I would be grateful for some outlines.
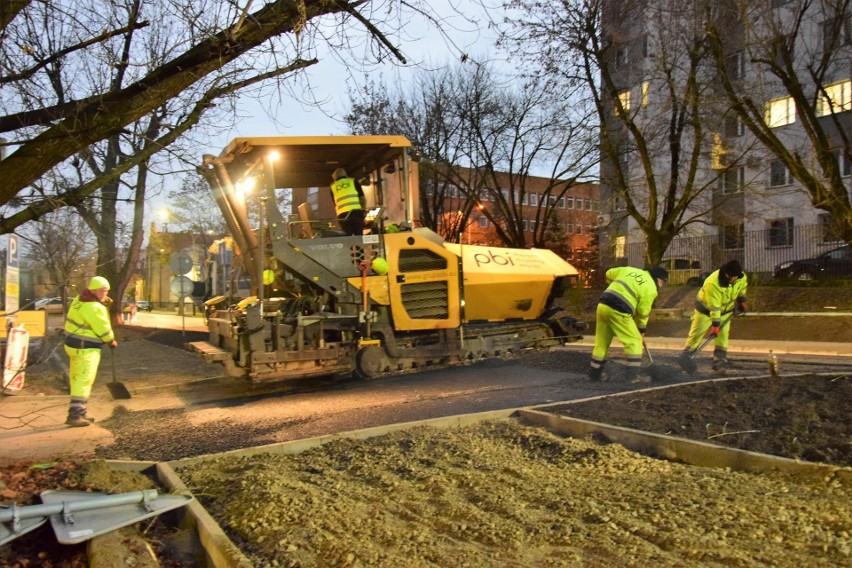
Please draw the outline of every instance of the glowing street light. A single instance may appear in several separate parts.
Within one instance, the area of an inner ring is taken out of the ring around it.
[[[165,208],[161,208],[158,212],[158,216],[159,216],[163,224],[163,232],[168,232],[168,222],[170,217],[170,213],[169,209]]]

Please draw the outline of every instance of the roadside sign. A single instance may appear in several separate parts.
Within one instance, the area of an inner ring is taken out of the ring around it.
[[[24,327],[29,333],[31,337],[45,337],[47,332],[47,315],[46,311],[21,311],[16,314],[16,325]],[[0,311],[0,339],[6,338],[8,334],[7,325],[7,319],[4,313]]]
[[[27,330],[22,327],[16,327],[9,330],[3,374],[3,389],[16,390],[21,390],[24,384],[30,334]]]
[[[193,264],[192,259],[189,254],[183,252],[179,252],[171,255],[169,262],[170,270],[172,275],[179,276],[184,275],[191,271]]]
[[[18,239],[17,235],[9,235],[8,244],[5,299],[5,311],[14,318],[14,314],[19,308],[19,262]]]
[[[185,276],[177,276],[172,282],[170,286],[170,291],[180,299],[181,299],[192,294],[194,287],[194,282]]]

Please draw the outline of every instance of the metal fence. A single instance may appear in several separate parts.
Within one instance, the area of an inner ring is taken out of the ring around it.
[[[827,237],[826,227],[822,225],[805,225],[776,227],[772,229],[744,232],[735,235],[727,234],[677,238],[672,241],[663,258],[672,260],[668,265],[694,271],[697,267],[704,274],[711,272],[729,260],[737,259],[749,274],[761,279],[771,279],[776,266],[783,262],[811,258],[843,245],[844,241],[832,240]],[[647,247],[645,242],[627,243],[621,251],[601,251],[601,267],[620,265],[643,266]]]

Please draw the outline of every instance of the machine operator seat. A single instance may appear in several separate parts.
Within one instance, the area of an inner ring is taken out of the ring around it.
[[[301,203],[298,207],[298,212],[301,222],[301,229],[303,238],[332,237],[346,236],[345,232],[335,228],[331,223],[333,222],[317,220],[314,216],[311,206],[307,203]]]

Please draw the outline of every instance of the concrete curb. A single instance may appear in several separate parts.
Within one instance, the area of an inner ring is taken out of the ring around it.
[[[732,340],[729,349],[729,353],[752,353],[767,354],[771,350],[777,354],[848,357],[852,357],[852,345],[845,343],[812,342],[802,341],[792,342],[753,340]],[[649,348],[667,350],[682,350],[684,345],[684,338],[646,337],[646,343]],[[571,343],[566,347],[575,346],[594,347],[595,336],[588,335],[579,341]],[[612,345],[620,348],[621,343],[615,338]]]

